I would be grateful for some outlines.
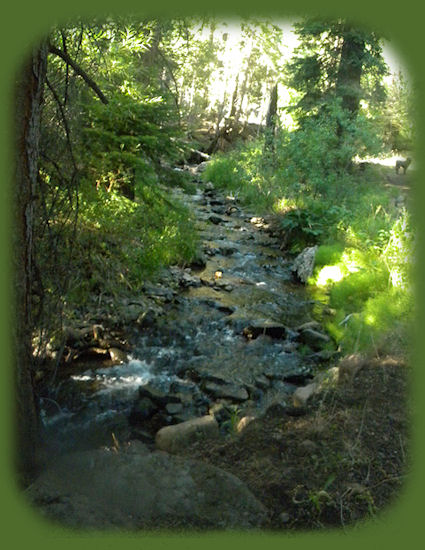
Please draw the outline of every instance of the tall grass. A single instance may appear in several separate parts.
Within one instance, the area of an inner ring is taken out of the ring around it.
[[[205,179],[213,182],[216,187],[237,195],[241,202],[255,209],[259,213],[272,213],[277,220],[286,249],[294,254],[313,244],[319,245],[314,274],[307,286],[315,298],[326,304],[331,314],[323,320],[329,333],[344,353],[363,351],[375,354],[406,352],[413,315],[411,279],[411,265],[413,260],[414,236],[410,215],[406,210],[396,207],[395,199],[401,191],[383,186],[385,175],[381,166],[371,167],[362,173],[351,166],[344,170],[332,170],[332,166],[323,163],[314,152],[297,158],[293,156],[294,146],[289,136],[283,132],[278,142],[276,155],[266,158],[262,155],[263,145],[260,140],[238,148],[227,154],[218,154],[204,172]],[[313,143],[320,155],[327,154],[320,142]]]
[[[153,279],[162,267],[172,264],[187,264],[195,257],[198,245],[198,241],[191,214],[185,206],[175,201],[171,202],[167,196],[166,192],[158,187],[140,186],[138,200],[133,201],[117,193],[109,193],[101,189],[92,193],[82,192],[80,200],[78,228],[75,233],[70,226],[68,238],[73,238],[73,257],[72,268],[68,273],[70,282],[67,300],[70,304],[84,303],[91,295],[96,296],[101,293],[105,295],[115,296],[121,293],[139,291],[147,279]],[[57,262],[61,263],[59,248]]]

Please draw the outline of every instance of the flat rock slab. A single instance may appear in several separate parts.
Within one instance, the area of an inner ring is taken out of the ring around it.
[[[212,395],[216,398],[220,398],[229,399],[235,401],[246,401],[249,397],[247,390],[243,387],[238,385],[229,383],[223,384],[218,384],[214,382],[206,382],[204,388],[206,392]]]
[[[107,450],[96,450],[73,454],[60,458],[36,480],[26,492],[27,497],[44,515],[65,526],[77,528],[138,530],[164,528],[239,529],[260,528],[267,520],[267,510],[238,478],[216,467],[189,459],[172,456],[160,451],[149,453],[139,442],[136,446],[114,452]]]

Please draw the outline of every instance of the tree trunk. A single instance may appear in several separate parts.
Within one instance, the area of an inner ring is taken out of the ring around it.
[[[274,152],[274,144],[276,123],[277,111],[278,93],[277,88],[277,84],[275,84],[271,91],[269,104],[266,119],[265,139],[264,148],[264,152]]]
[[[34,393],[32,374],[32,332],[33,326],[31,302],[31,288],[33,281],[33,245],[34,205],[38,168],[40,125],[41,110],[47,63],[47,45],[43,44],[34,51],[18,75],[15,99],[16,151],[16,167],[14,187],[14,278],[15,304],[14,335],[14,352],[16,380],[16,460],[19,475],[23,481],[31,478],[36,468],[36,452],[40,434],[40,425],[37,402]]]
[[[358,111],[361,94],[361,89],[360,84],[363,65],[363,58],[365,47],[365,41],[357,32],[348,30],[343,36],[343,41],[336,85],[337,93],[342,99],[342,105],[345,110],[349,112],[352,117],[356,116]]]

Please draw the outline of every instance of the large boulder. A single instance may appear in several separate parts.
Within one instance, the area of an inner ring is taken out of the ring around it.
[[[219,434],[218,423],[212,415],[207,415],[202,417],[193,419],[174,425],[163,427],[157,433],[155,439],[156,447],[161,450],[170,453],[176,453],[184,449],[192,443],[201,439],[208,439],[217,437]]]
[[[211,465],[157,451],[150,454],[142,443],[113,451],[105,449],[76,453],[58,459],[26,490],[26,495],[43,515],[64,525],[75,528],[114,529],[132,530],[174,528],[236,529],[259,528],[265,526],[268,515],[266,509],[237,477]]]
[[[316,253],[318,248],[317,246],[305,248],[295,259],[292,268],[291,268],[296,277],[303,283],[306,283],[307,281],[312,275],[314,267]]]

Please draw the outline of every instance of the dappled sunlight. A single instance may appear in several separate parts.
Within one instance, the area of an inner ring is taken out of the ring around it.
[[[287,213],[287,212],[296,208],[296,204],[294,200],[286,197],[282,197],[280,198],[275,200],[274,204],[273,205],[273,209],[276,213],[281,214]]]
[[[330,282],[337,282],[342,280],[344,276],[339,266],[335,265],[336,266],[326,266],[321,269],[318,275],[316,284],[319,286],[326,286]]]

